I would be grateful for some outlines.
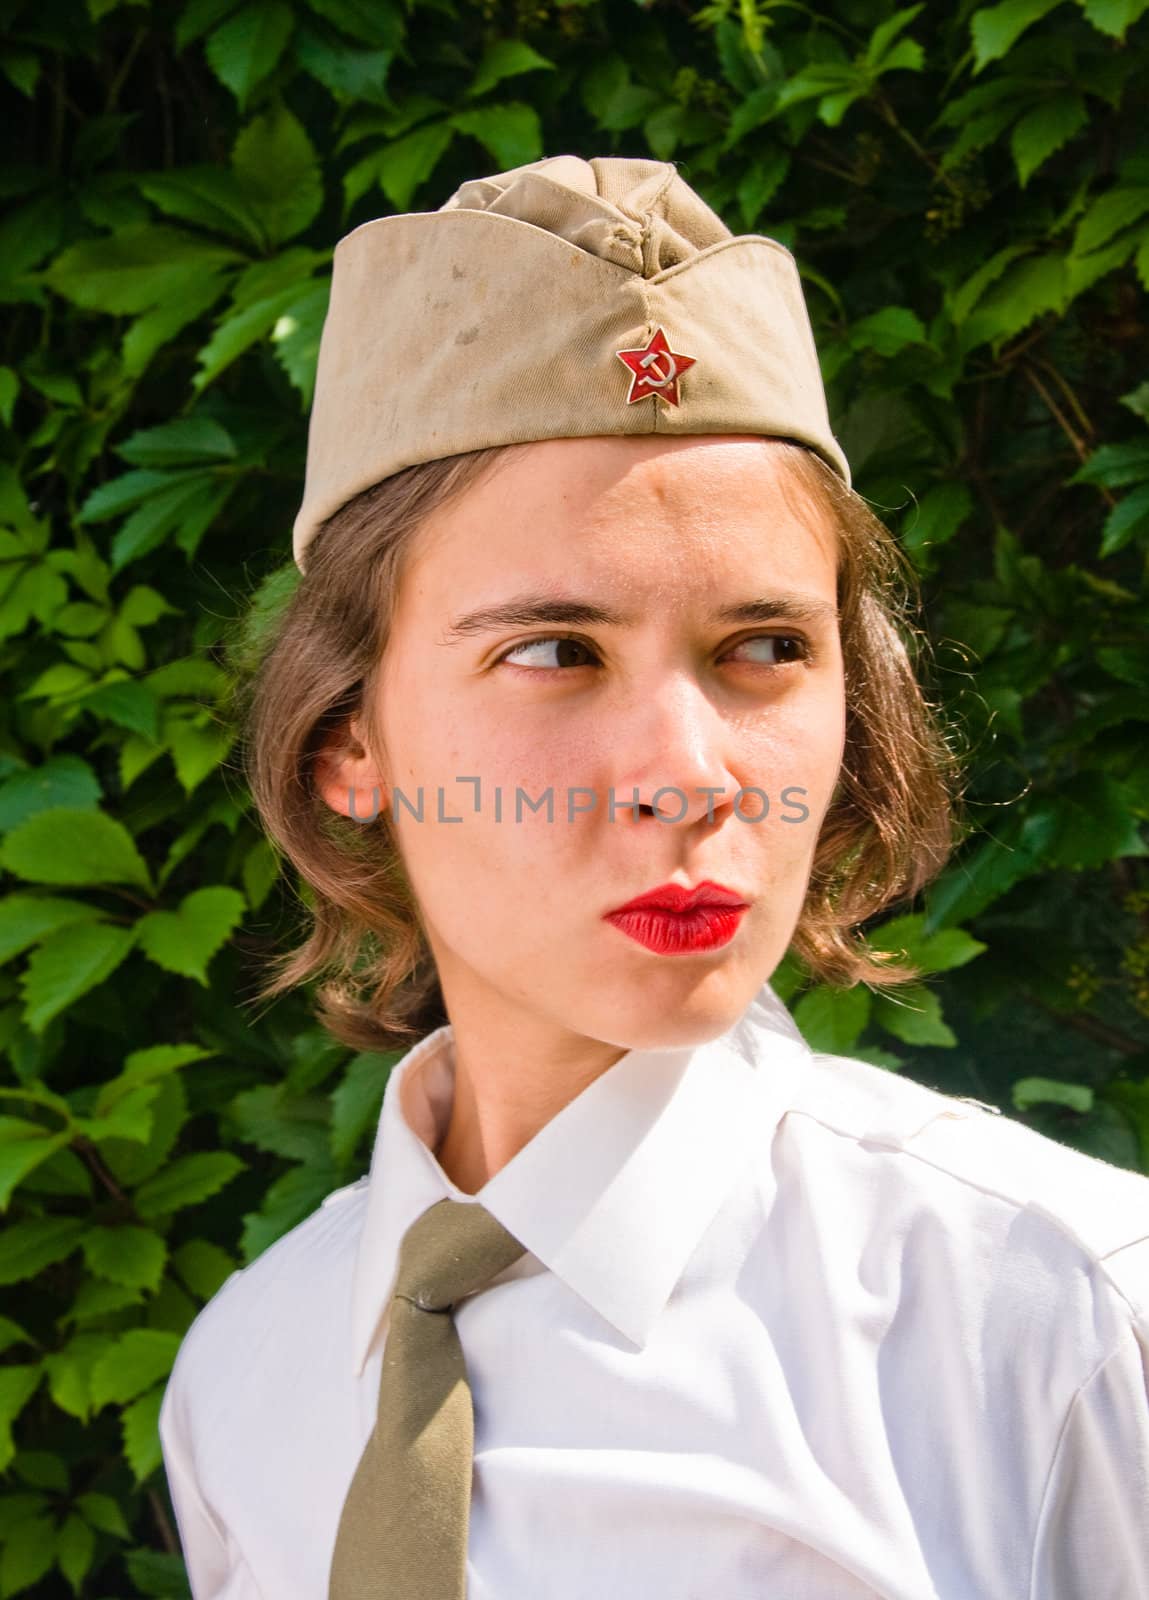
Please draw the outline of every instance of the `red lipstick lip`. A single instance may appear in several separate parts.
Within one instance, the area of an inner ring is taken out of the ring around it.
[[[744,908],[749,903],[742,895],[716,882],[705,880],[690,890],[678,884],[668,883],[657,887],[604,914],[609,917],[632,911],[651,910],[680,913],[706,907],[729,909]]]

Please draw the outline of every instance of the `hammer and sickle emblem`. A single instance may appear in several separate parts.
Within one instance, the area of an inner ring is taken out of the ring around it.
[[[680,402],[678,385],[683,374],[694,365],[696,358],[672,350],[664,330],[658,326],[644,347],[614,352],[631,373],[631,383],[627,404],[646,399],[653,399],[669,406],[678,406]]]
[[[645,373],[638,381],[654,389],[663,389],[672,383],[678,375],[677,361],[673,353],[668,350],[661,351],[647,351],[638,364],[645,369],[654,369]],[[667,361],[669,370],[664,373],[660,371],[658,364],[660,359]]]

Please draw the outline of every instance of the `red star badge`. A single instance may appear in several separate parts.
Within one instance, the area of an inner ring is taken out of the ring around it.
[[[627,403],[631,404],[651,396],[658,396],[669,404],[677,406],[680,402],[678,385],[681,375],[695,363],[695,358],[671,351],[663,329],[658,327],[645,348],[617,351],[616,355],[632,373]]]

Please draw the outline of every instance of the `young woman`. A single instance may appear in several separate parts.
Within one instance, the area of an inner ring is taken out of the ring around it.
[[[861,497],[831,432],[794,258],[771,240],[735,237],[664,163],[563,156],[464,186],[441,211],[369,222],[338,246],[294,550],[304,575],[261,665],[250,708],[251,784],[266,827],[309,885],[313,929],[267,992],[322,974],[322,1018],[355,1048],[408,1047],[388,1079],[371,1171],[235,1276],[202,1313],[182,1347],[161,1418],[165,1458],[195,1600],[873,1600],[1129,1600],[1149,1594],[1149,1182],[865,1062],[810,1050],[768,981],[791,946],[825,982],[894,984],[916,974],[869,953],[855,929],[935,875],[953,841],[954,763],[906,654],[905,563]]]

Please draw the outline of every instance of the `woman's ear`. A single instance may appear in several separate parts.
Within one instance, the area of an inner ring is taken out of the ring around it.
[[[328,735],[321,747],[315,765],[316,788],[323,799],[335,812],[361,820],[389,804],[385,780],[379,764],[368,748],[359,719],[353,718]]]

